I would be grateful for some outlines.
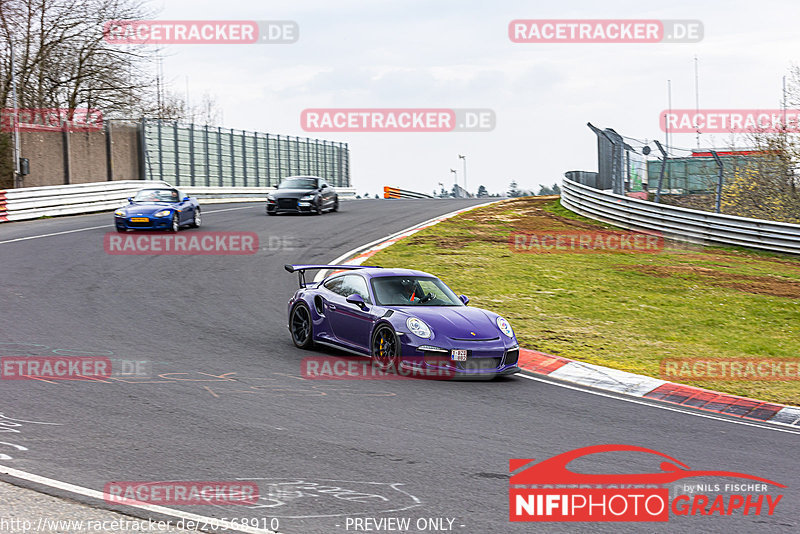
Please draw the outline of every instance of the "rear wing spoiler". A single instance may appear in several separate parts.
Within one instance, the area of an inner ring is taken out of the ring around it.
[[[302,288],[306,287],[305,274],[305,270],[353,270],[369,268],[381,268],[378,266],[348,265],[323,265],[309,264],[293,265],[287,264],[283,266],[287,272],[292,273],[297,272],[300,287]]]

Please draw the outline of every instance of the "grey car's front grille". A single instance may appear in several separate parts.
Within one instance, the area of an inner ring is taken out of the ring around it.
[[[278,201],[278,209],[297,209],[297,200],[290,198],[279,198]]]

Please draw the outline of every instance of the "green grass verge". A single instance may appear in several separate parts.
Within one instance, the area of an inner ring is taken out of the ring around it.
[[[470,295],[472,305],[500,312],[510,320],[523,347],[640,374],[659,376],[663,358],[790,358],[797,362],[800,354],[800,259],[717,247],[707,248],[668,243],[663,251],[655,254],[605,253],[579,254],[574,253],[544,254],[512,252],[508,238],[511,231],[592,230],[602,226],[565,210],[558,201],[524,198],[476,209],[436,225],[379,252],[372,261],[381,266],[417,268],[438,275],[458,293]],[[800,406],[800,381],[744,381],[670,380],[725,392]]]

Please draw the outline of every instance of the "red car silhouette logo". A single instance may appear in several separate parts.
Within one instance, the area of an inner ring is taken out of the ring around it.
[[[510,477],[510,485],[550,484],[665,484],[686,478],[710,476],[740,478],[767,483],[782,488],[786,486],[771,480],[738,472],[710,470],[693,470],[683,463],[663,453],[643,447],[619,444],[610,444],[584,447],[563,453],[549,459],[541,461]],[[577,473],[568,469],[567,464],[580,457],[603,452],[642,452],[656,455],[665,459],[660,465],[661,472],[636,474],[589,474]],[[511,473],[521,466],[529,464],[534,459],[514,459],[509,462]]]

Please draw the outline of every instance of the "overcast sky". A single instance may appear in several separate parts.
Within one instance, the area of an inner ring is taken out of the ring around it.
[[[351,152],[351,178],[359,193],[378,193],[385,184],[429,193],[440,182],[452,185],[451,167],[463,178],[459,153],[467,156],[467,187],[474,192],[480,183],[491,192],[506,191],[511,179],[528,189],[560,181],[566,170],[597,170],[595,135],[586,127],[587,120],[600,128],[611,127],[623,135],[641,139],[665,138],[659,126],[659,113],[667,108],[667,80],[672,79],[672,108],[695,108],[694,56],[698,55],[700,108],[779,108],[781,100],[781,80],[793,64],[800,63],[800,1],[645,1],[426,0],[294,0],[268,1],[170,0],[150,3],[162,20],[295,20],[301,33],[297,43],[284,45],[166,45],[163,71],[173,91],[184,93],[187,79],[190,101],[196,104],[204,92],[214,95],[223,113],[223,127],[349,142]],[[508,40],[508,23],[515,19],[589,19],[701,19],[705,38],[697,44],[517,44]],[[491,108],[496,112],[497,126],[492,132],[398,133],[307,133],[299,126],[302,109],[321,108]],[[729,137],[702,135],[701,146],[729,146]],[[674,135],[673,145],[695,148],[694,134]]]

